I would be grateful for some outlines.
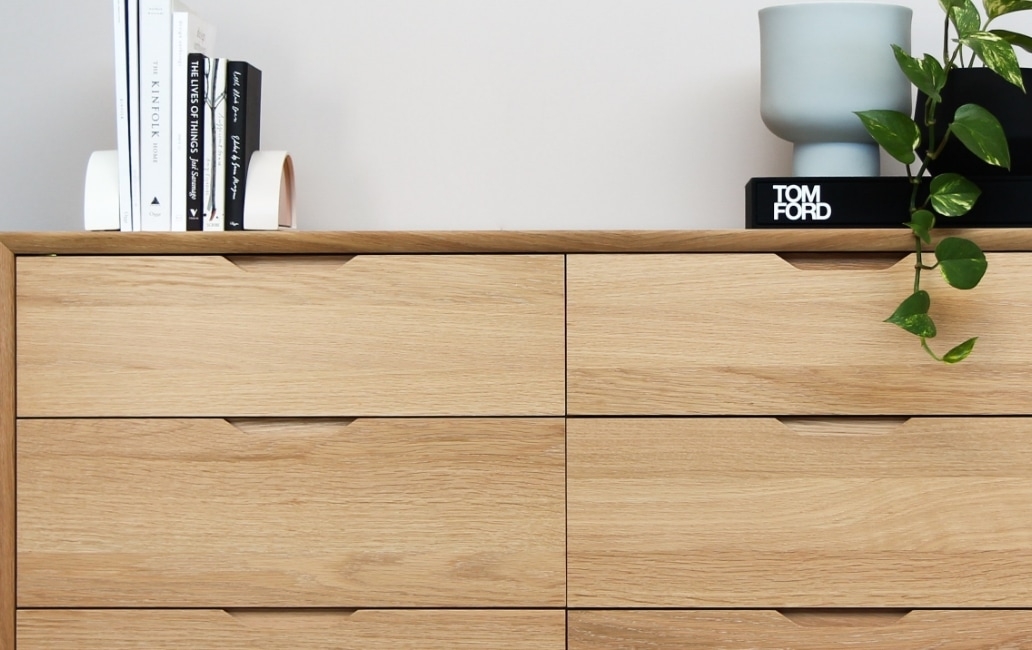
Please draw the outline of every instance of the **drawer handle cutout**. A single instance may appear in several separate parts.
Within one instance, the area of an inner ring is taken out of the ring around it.
[[[797,269],[807,271],[811,270],[818,271],[856,270],[875,271],[888,270],[908,257],[911,253],[897,252],[873,252],[869,253],[778,253],[777,255],[786,262]]]
[[[907,609],[808,609],[779,609],[777,612],[794,624],[801,627],[887,627],[898,623],[912,611]]]
[[[910,418],[904,417],[783,417],[777,418],[780,423],[793,432],[800,435],[823,436],[853,436],[857,435],[878,436],[888,435],[896,433],[909,422]]]
[[[339,269],[356,257],[355,255],[228,255],[224,258],[243,271],[272,273],[306,271],[329,271]]]
[[[345,608],[335,609],[325,608],[232,608],[221,610],[240,624],[250,627],[276,627],[280,624],[295,625],[302,621],[328,623],[332,623],[336,620],[347,620],[360,610]]]
[[[244,434],[249,436],[268,435],[310,435],[316,433],[329,433],[341,430],[346,428],[355,422],[358,418],[227,418],[226,422]]]

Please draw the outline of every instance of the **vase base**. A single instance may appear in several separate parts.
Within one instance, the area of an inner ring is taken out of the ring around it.
[[[793,166],[793,175],[801,177],[821,176],[826,177],[874,177],[880,175],[880,153],[877,144],[855,143],[798,143],[794,145]]]

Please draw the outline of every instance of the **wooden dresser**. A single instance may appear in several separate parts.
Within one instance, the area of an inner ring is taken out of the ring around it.
[[[934,649],[1032,648],[1032,231],[988,230],[967,233],[990,251],[990,272],[977,290],[961,293],[930,277],[942,350],[973,334],[981,337],[971,358],[954,368],[934,363],[911,336],[882,321],[908,293],[913,275],[905,231],[699,232],[0,234],[0,650],[325,650]]]

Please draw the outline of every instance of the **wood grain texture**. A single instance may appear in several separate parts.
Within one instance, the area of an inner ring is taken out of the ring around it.
[[[569,615],[569,650],[777,650],[852,650],[860,648],[867,650],[959,650],[1016,649],[1032,647],[1032,611],[942,611],[913,611],[890,625],[846,627],[835,626],[823,627],[799,626],[775,611],[572,611]]]
[[[445,610],[423,611],[401,610],[364,610],[352,613],[326,612],[258,612],[240,615],[219,610],[104,610],[56,611],[37,610],[18,612],[19,650],[177,650],[188,647],[192,650],[565,650],[565,615],[564,611],[506,610]]]
[[[267,424],[239,429],[222,420],[21,420],[19,424],[18,545],[20,607],[562,607],[565,603],[564,422],[560,419],[466,419],[357,420],[350,424],[329,422]]]
[[[16,518],[15,387],[15,257],[8,249],[0,245],[0,650],[15,650],[16,569]]]
[[[574,415],[749,415],[1032,414],[1032,341],[1026,325],[1032,321],[1032,253],[989,254],[989,271],[979,288],[966,292],[950,288],[932,273],[927,274],[939,336],[930,343],[941,353],[971,336],[980,336],[973,355],[957,367],[935,362],[922,350],[916,337],[884,321],[913,289],[913,256],[886,270],[865,270],[846,265],[838,269],[801,270],[772,254],[662,255],[573,255],[568,257],[568,411]]]
[[[773,230],[706,230],[524,231],[326,232],[308,231],[225,233],[81,233],[0,233],[0,242],[18,254],[116,254],[162,255],[171,254],[378,254],[417,253],[626,253],[721,252],[814,252],[913,251],[913,240],[909,231],[901,227],[889,229]],[[937,236],[960,235],[971,238],[987,251],[1019,251],[1032,249],[1032,230],[994,228],[961,230],[937,229]]]
[[[567,422],[568,500],[568,599],[571,607],[872,607],[879,608],[1030,607],[1032,597],[1032,418],[915,418],[886,435],[854,434],[844,425],[837,434],[803,435],[770,418],[576,419]]]
[[[564,414],[564,263],[563,256],[485,256],[359,256],[336,268],[287,263],[258,271],[239,267],[221,256],[137,257],[23,257],[18,259],[19,416],[214,416],[535,416]]]

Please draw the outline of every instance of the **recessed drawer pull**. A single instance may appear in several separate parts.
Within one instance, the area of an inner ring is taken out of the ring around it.
[[[355,422],[358,418],[230,418],[224,419],[227,423],[247,435],[305,435],[338,433]]]
[[[292,626],[300,624],[330,624],[350,618],[359,610],[355,608],[284,608],[280,609],[258,608],[224,608],[223,612],[242,624],[253,627],[267,627]]]
[[[802,435],[818,435],[822,436],[843,435],[887,435],[897,433],[909,422],[910,418],[906,417],[875,417],[871,418],[855,417],[782,417],[777,420],[793,432]]]
[[[909,253],[895,252],[873,252],[869,253],[778,253],[778,257],[799,270],[833,271],[838,270],[855,270],[877,271],[889,269],[908,257]]]
[[[287,272],[291,273],[307,271],[328,271],[342,267],[356,257],[355,255],[226,255],[225,259],[244,271],[255,272]]]
[[[803,609],[781,609],[777,612],[796,625],[803,627],[882,627],[897,624],[913,610],[905,609]]]

